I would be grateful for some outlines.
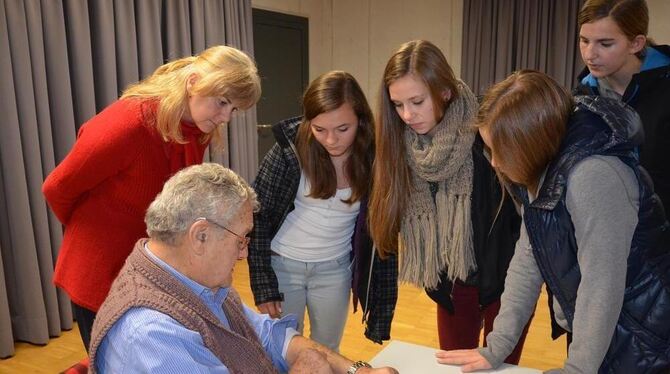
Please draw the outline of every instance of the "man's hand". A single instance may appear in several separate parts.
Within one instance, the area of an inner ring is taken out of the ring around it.
[[[275,318],[280,318],[281,314],[281,302],[279,301],[272,301],[268,302],[257,305],[258,308],[261,313],[270,315],[270,317]]]
[[[304,337],[297,335],[290,340],[286,356],[290,369],[289,373],[296,374],[328,373],[328,370],[336,374],[345,374],[354,361],[348,359],[320,344]],[[399,374],[396,370],[390,367],[376,368],[377,369],[361,367],[357,370],[356,374]]]
[[[435,355],[438,363],[443,364],[461,365],[461,372],[471,372],[481,370],[491,369],[492,367],[490,363],[479,353],[477,349],[471,349],[467,350],[438,351]]]

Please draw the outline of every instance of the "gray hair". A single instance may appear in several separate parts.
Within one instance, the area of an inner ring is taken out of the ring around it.
[[[162,190],[150,205],[145,216],[145,220],[148,235],[152,238],[170,245],[175,245],[179,236],[188,229],[197,218],[203,217],[215,220],[225,226],[235,216],[243,204],[249,200],[255,212],[259,206],[255,192],[244,179],[231,170],[215,163],[203,163],[203,164],[191,166],[180,171],[170,178],[165,184]]]

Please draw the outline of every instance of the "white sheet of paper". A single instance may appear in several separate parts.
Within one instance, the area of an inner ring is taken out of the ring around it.
[[[434,355],[437,349],[396,340],[392,340],[388,345],[373,358],[370,362],[373,367],[388,366],[396,368],[400,374],[442,374],[461,373],[459,366],[447,365],[438,364]],[[504,364],[496,370],[479,371],[479,373],[532,374],[537,374],[542,372],[536,369],[526,368],[507,364]]]

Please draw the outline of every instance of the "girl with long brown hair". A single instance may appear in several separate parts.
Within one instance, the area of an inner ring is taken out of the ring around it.
[[[254,183],[261,205],[260,211],[255,214],[249,254],[251,284],[256,303],[261,312],[277,317],[290,313],[296,314],[302,332],[305,309],[309,313],[311,338],[334,350],[338,350],[347,317],[352,278],[355,300],[360,296],[368,323],[365,336],[379,343],[388,337],[397,294],[395,257],[384,260],[372,255],[365,223],[367,200],[374,148],[373,135],[373,118],[366,99],[356,80],[347,72],[331,71],[313,80],[303,95],[304,116],[281,121],[273,127],[276,143],[262,161],[259,173]]]
[[[520,219],[511,200],[504,195],[484,154],[482,142],[472,125],[478,106],[476,98],[466,84],[456,79],[442,52],[430,42],[418,40],[403,44],[392,56],[386,66],[380,91],[380,104],[375,135],[376,148],[369,216],[370,233],[381,256],[399,253],[399,280],[423,287],[437,304],[440,345],[443,349],[474,348],[478,346],[482,325],[486,334],[491,330],[493,319],[497,314],[505,276],[518,234]],[[518,363],[523,342],[522,338],[517,348],[507,360],[511,363]]]

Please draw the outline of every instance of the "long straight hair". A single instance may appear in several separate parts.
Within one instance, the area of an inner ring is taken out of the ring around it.
[[[358,201],[368,193],[372,160],[374,152],[373,116],[367,101],[359,85],[353,76],[343,71],[331,71],[320,76],[311,82],[303,96],[304,120],[299,126],[296,143],[298,154],[302,169],[310,183],[311,189],[309,197],[326,199],[335,195],[337,187],[337,174],[327,151],[314,137],[309,123],[320,114],[336,110],[346,103],[351,106],[358,120],[357,130],[350,154],[344,165],[344,170],[351,185],[352,192],[350,198],[343,201],[349,204]]]
[[[476,127],[488,133],[491,142],[489,150],[497,166],[497,173],[502,183],[515,183],[525,186],[529,191],[536,193],[542,172],[556,156],[565,134],[567,122],[574,107],[572,96],[550,77],[540,72],[529,70],[523,70],[514,73],[488,90],[484,97],[477,116]]]
[[[180,126],[181,120],[188,107],[187,79],[194,74],[199,78],[190,90],[191,95],[224,97],[230,100],[236,100],[240,102],[241,109],[246,109],[252,106],[259,100],[261,93],[260,80],[254,61],[243,52],[234,48],[226,46],[214,46],[205,50],[198,55],[182,58],[165,64],[157,68],[152,75],[141,81],[128,86],[122,95],[121,99],[131,98],[157,100],[158,104],[154,124],[165,141],[173,141],[179,143],[185,143]],[[214,141],[218,141],[217,134],[206,135],[202,140],[206,141],[211,135],[215,135]]]
[[[457,81],[452,70],[441,50],[428,41],[414,40],[403,44],[390,58],[385,69],[380,90],[375,134],[376,144],[375,160],[373,166],[373,185],[370,198],[368,222],[371,236],[381,257],[398,252],[398,235],[403,214],[407,205],[411,187],[409,166],[405,158],[405,147],[404,132],[407,126],[398,114],[390,98],[388,88],[394,82],[410,73],[424,82],[427,86],[431,96],[437,121],[441,120],[449,103],[458,97]],[[450,99],[445,102],[443,95],[446,89],[452,93]]]

